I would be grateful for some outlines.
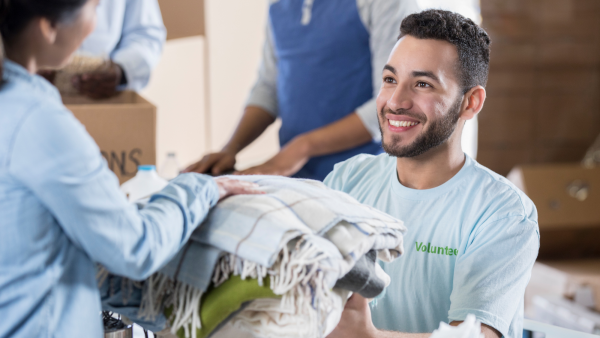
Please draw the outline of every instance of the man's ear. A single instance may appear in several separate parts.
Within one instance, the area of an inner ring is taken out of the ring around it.
[[[38,24],[41,35],[45,42],[50,45],[54,44],[56,40],[57,36],[57,29],[56,25],[46,18],[40,17],[42,18],[38,18]]]
[[[470,89],[464,96],[463,106],[461,111],[460,118],[466,121],[474,118],[481,110],[483,106],[484,102],[486,98],[486,91],[482,86],[478,85]]]

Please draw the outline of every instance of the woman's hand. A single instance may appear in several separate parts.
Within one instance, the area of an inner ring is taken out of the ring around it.
[[[258,184],[251,182],[232,179],[224,177],[215,179],[219,190],[219,201],[223,200],[229,196],[241,194],[264,194],[264,191],[260,190],[260,188]]]

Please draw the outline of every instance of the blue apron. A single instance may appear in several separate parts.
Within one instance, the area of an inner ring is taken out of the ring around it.
[[[315,0],[312,9],[311,18],[307,25],[302,24],[302,9],[304,0],[280,0],[270,6],[269,15],[276,55],[278,59],[277,93],[279,113],[282,123],[279,135],[281,147],[295,137],[339,120],[354,112],[357,108],[373,97],[372,78],[371,55],[369,44],[369,35],[360,18],[355,0]],[[311,158],[307,163],[294,177],[308,178],[322,180],[332,171],[335,164],[361,153],[377,154],[381,152],[381,147],[379,142],[370,142],[361,146],[345,151],[329,155]]]

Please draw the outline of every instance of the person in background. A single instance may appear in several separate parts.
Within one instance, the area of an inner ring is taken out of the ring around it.
[[[102,67],[102,71],[98,71],[77,76],[72,79],[73,86],[83,95],[96,99],[101,99],[113,96],[123,89],[139,91],[147,86],[153,69],[158,64],[166,38],[166,32],[157,0],[101,0],[97,9],[97,27],[85,40],[77,52],[85,56],[105,57],[110,60],[108,67]],[[43,75],[49,74],[46,70]]]
[[[250,94],[243,116],[230,140],[220,152],[207,155],[185,170],[218,174],[234,169],[236,155],[265,131],[277,118],[281,118],[282,124],[279,134],[281,152],[262,165],[246,170],[242,174],[273,174],[322,180],[333,168],[334,164],[360,153],[376,154],[381,152],[374,98],[379,88],[380,72],[397,38],[397,29],[403,16],[418,10],[415,0],[392,1],[388,0],[271,0],[265,43],[258,79]]]
[[[482,166],[462,151],[461,138],[465,123],[479,114],[486,98],[485,86],[488,78],[491,42],[487,33],[472,21],[456,13],[439,10],[430,10],[405,17],[400,28],[400,37],[381,74],[381,89],[376,102],[383,147],[386,153],[378,156],[359,155],[337,165],[324,181],[328,187],[348,193],[359,201],[401,219],[408,229],[404,237],[405,249],[402,259],[381,265],[391,279],[390,286],[369,305],[368,300],[355,293],[349,300],[340,322],[328,338],[426,338],[443,322],[458,325],[471,313],[482,323],[482,331],[486,338],[513,338],[522,336],[524,294],[540,246],[536,207],[528,197],[505,178]]]
[[[0,0],[0,46],[4,46],[4,53],[0,54],[0,315],[0,337],[102,337],[101,301],[96,279],[96,263],[101,264],[112,273],[135,280],[142,280],[158,270],[178,252],[212,207],[220,200],[232,194],[259,193],[254,185],[224,178],[216,180],[205,175],[187,174],[178,176],[164,189],[152,197],[143,210],[130,203],[119,189],[117,178],[108,168],[97,146],[85,129],[63,105],[57,89],[36,73],[41,68],[56,68],[64,65],[89,33],[95,28],[97,0]]]

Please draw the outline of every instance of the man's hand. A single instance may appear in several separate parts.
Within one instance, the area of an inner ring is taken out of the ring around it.
[[[331,334],[326,337],[331,338],[350,338],[354,337],[367,338],[376,337],[377,330],[372,322],[370,309],[367,299],[356,293],[354,293],[348,301],[345,307],[340,321],[338,325]]]
[[[354,293],[348,301],[345,307],[340,321],[337,326],[327,338],[373,338],[377,337],[382,338],[426,338],[431,336],[431,333],[406,333],[387,331],[381,331],[376,328],[372,322],[370,309],[368,304],[368,300],[358,294]],[[488,325],[482,324],[482,332],[486,338],[498,338],[502,336],[498,331]],[[458,326],[462,321],[457,322],[451,322],[451,326]]]
[[[243,181],[223,177],[215,179],[215,181],[219,189],[219,201],[233,195],[244,194],[265,194],[260,189],[258,184],[251,182]]]
[[[181,172],[186,172],[209,173],[213,175],[219,175],[225,172],[234,170],[234,166],[236,162],[235,154],[230,152],[224,151],[213,153],[204,156],[201,160],[189,166]]]
[[[236,173],[242,175],[270,175],[291,176],[298,172],[306,163],[310,158],[309,146],[306,139],[301,136],[291,141],[276,155],[264,164],[247,169]]]
[[[120,84],[124,75],[122,68],[118,65],[111,61],[107,67],[100,70],[75,76],[72,79],[72,85],[83,95],[96,100],[109,98],[118,94],[117,88]]]

